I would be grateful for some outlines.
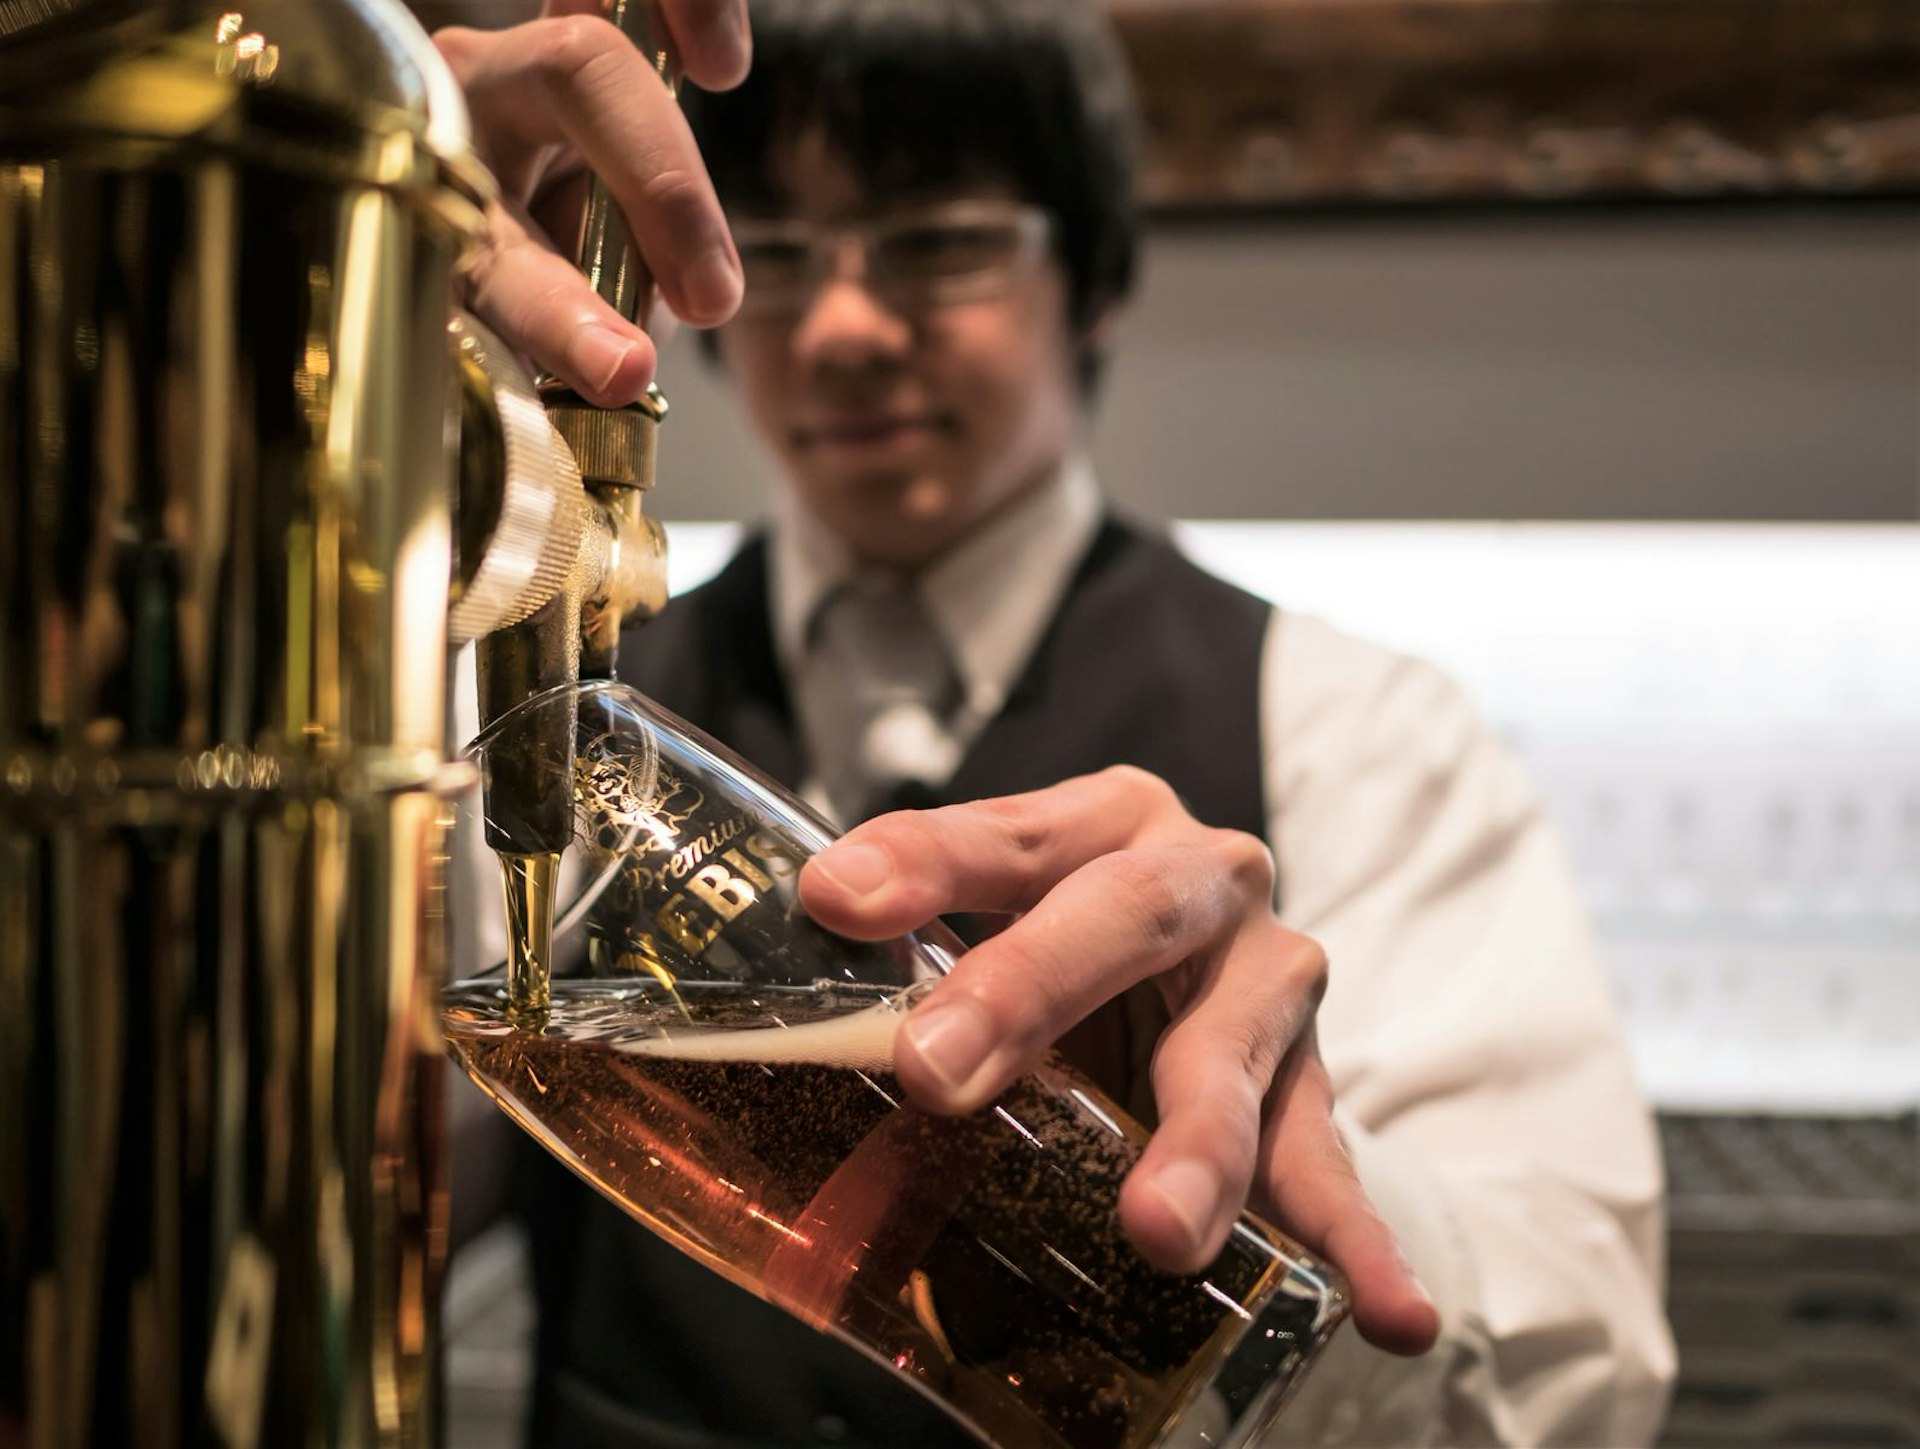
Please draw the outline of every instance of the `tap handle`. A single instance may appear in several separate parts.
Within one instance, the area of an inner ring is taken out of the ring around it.
[[[620,208],[606,184],[597,175],[592,179],[582,231],[578,264],[597,294],[625,318],[644,328],[648,327],[654,283]],[[659,75],[671,94],[677,93],[679,68],[657,0],[612,0],[607,18],[631,39]]]

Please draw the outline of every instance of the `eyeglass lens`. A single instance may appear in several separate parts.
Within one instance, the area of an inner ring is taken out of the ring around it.
[[[842,236],[851,235],[863,242],[865,284],[938,299],[954,287],[1003,276],[1023,258],[1029,233],[1018,210],[1003,213],[910,216],[884,220],[859,229],[823,227],[800,221],[740,224],[735,234],[746,282],[748,304],[778,305],[802,298],[818,278],[833,270]]]

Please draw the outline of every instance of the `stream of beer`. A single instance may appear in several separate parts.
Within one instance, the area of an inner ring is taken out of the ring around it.
[[[536,1031],[544,1029],[550,1004],[560,855],[500,852],[508,934],[508,1014],[514,1025]],[[679,990],[675,973],[664,962],[648,937],[642,936],[636,949],[621,959],[621,967],[632,972],[643,971],[658,980],[689,1021],[692,1017]]]
[[[506,903],[508,954],[509,1009],[515,1024],[539,1026],[550,1004],[554,914],[560,857],[557,853],[520,854],[500,852]]]

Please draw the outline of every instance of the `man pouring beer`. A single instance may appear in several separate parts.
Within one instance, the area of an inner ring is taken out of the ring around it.
[[[1178,1272],[1206,1264],[1249,1204],[1338,1265],[1352,1281],[1355,1321],[1278,1429],[1287,1441],[1626,1445],[1651,1439],[1673,1365],[1659,1303],[1659,1160],[1568,871],[1527,780],[1452,684],[1430,667],[1232,590],[1107,508],[1085,451],[1103,363],[1134,278],[1133,107],[1120,54],[1096,9],[1077,0],[770,0],[748,16],[736,0],[666,0],[662,8],[695,93],[683,115],[629,43],[579,0],[513,30],[436,37],[469,92],[478,143],[503,182],[491,243],[469,272],[470,304],[532,357],[605,405],[631,400],[652,377],[653,344],[604,308],[545,239],[581,163],[608,180],[678,317],[706,327],[779,476],[772,520],[718,576],[625,642],[621,670],[635,685],[774,771],[851,829],[801,875],[808,912],[846,937],[886,939],[948,912],[1006,917],[906,1019],[895,1065],[916,1102],[952,1114],[985,1106],[1055,1044],[1155,1129],[1119,1200],[1122,1227],[1151,1263]],[[961,1433],[875,1368],[696,1267],[562,1174],[524,1173],[542,1318],[531,1443],[581,1445],[958,1444]]]

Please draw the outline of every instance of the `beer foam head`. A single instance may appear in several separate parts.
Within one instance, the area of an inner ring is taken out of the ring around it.
[[[787,1027],[776,1024],[752,1029],[705,1032],[683,1030],[617,1045],[623,1053],[689,1060],[795,1065],[814,1065],[873,1071],[893,1070],[895,1036],[903,1017],[895,1007],[883,1002],[840,1016]]]

